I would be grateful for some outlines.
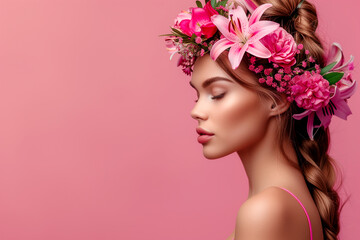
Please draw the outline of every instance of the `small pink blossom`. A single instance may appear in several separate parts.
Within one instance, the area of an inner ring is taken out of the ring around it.
[[[287,82],[282,81],[281,80],[280,85],[283,87],[287,86]]]
[[[291,76],[290,75],[286,75],[283,77],[285,81],[290,81],[291,80]]]
[[[302,66],[304,69],[307,65],[308,64],[304,61],[302,61]]]
[[[348,66],[348,70],[350,71],[354,70],[354,65],[352,61]]]
[[[303,44],[299,44],[297,47],[297,49],[302,50],[303,48]]]
[[[309,50],[305,50],[305,54],[308,55],[310,53]]]
[[[291,74],[292,72],[292,71],[291,67],[286,67],[285,66],[284,71],[286,74]]]
[[[262,83],[264,83],[266,80],[263,78],[259,78],[259,82]]]
[[[270,73],[271,73],[273,69],[269,68],[268,68],[264,70],[265,75],[270,75]]]
[[[250,59],[251,64],[254,64],[256,60],[256,59],[253,55]]]
[[[307,71],[304,74],[295,76],[294,78],[294,85],[291,86],[291,95],[292,97],[300,108],[308,109],[313,111],[317,111],[318,109],[327,105],[329,101],[330,92],[329,89],[329,82],[325,79],[318,73],[311,73]]]
[[[273,78],[271,76],[267,76],[266,84],[267,83],[269,85],[271,85],[273,82]]]
[[[195,39],[195,42],[199,44],[199,43],[203,42],[202,41],[201,37],[197,36]]]
[[[276,75],[275,73],[275,78],[277,81],[281,81],[282,75],[278,73]]]
[[[262,43],[271,51],[271,56],[269,59],[269,61],[276,63],[282,67],[295,65],[296,61],[295,57],[296,51],[296,43],[292,35],[287,32],[286,30],[281,27],[280,26],[277,30],[261,39]]]
[[[283,92],[286,90],[282,87],[277,87],[276,89],[278,90],[276,91]]]

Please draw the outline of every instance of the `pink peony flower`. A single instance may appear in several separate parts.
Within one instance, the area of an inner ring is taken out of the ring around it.
[[[329,82],[325,79],[319,74],[317,73],[306,71],[304,74],[293,77],[294,83],[291,87],[291,96],[296,102],[299,107],[313,111],[316,111],[321,108],[327,105],[329,102],[330,91]]]
[[[190,18],[186,13],[180,13],[175,21],[178,21],[179,29],[185,34],[191,37],[193,33],[200,38],[202,34],[207,38],[211,37],[217,32],[217,28],[212,22],[210,17],[214,15],[218,15],[218,13],[211,5],[210,1],[202,8],[196,7],[191,9],[191,14]]]
[[[261,39],[260,41],[271,51],[271,56],[268,60],[275,63],[283,67],[290,67],[296,63],[295,57],[297,48],[296,43],[294,39],[291,34],[289,34],[286,30],[281,27],[280,26],[277,30]]]

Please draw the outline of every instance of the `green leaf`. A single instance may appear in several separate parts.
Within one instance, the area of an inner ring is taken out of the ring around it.
[[[217,7],[215,6],[216,4],[216,0],[211,0],[211,4],[213,8]]]
[[[330,73],[329,73],[323,76],[329,83],[330,85],[334,84],[340,80],[344,76],[344,72],[332,72]]]
[[[195,41],[196,35],[194,32],[191,37],[190,41]]]
[[[331,63],[323,68],[321,70],[320,74],[323,75],[333,68],[336,64],[336,62],[332,62],[334,63]]]
[[[173,32],[182,37],[187,37],[187,35],[178,30],[174,28],[170,27],[171,28]]]
[[[224,7],[225,7],[225,6],[227,2],[227,0],[224,0],[219,2],[219,7],[220,5]]]
[[[203,8],[202,5],[203,4],[199,1],[196,1],[196,3],[197,7],[202,8]]]
[[[173,34],[175,33],[169,33],[171,34],[167,34],[157,35],[160,36],[177,36]]]
[[[210,0],[205,0],[205,5],[206,3]]]

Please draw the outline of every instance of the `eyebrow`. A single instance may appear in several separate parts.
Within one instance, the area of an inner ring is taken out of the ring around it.
[[[223,80],[233,83],[233,81],[227,78],[223,77],[216,76],[218,77],[213,77],[208,79],[203,82],[202,87],[205,88],[212,84],[214,82],[218,81]],[[192,84],[191,80],[189,83],[192,87],[196,89],[196,87]]]

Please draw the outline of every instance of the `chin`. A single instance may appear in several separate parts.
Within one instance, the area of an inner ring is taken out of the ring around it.
[[[203,148],[203,154],[205,158],[210,159],[216,159],[221,158],[233,153],[234,151],[229,151],[218,149],[211,149],[204,145]]]

